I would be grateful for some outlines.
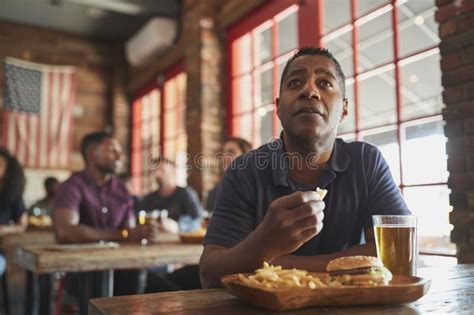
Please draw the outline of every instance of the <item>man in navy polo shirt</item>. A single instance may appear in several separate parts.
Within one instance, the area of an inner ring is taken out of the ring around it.
[[[410,213],[391,175],[387,164],[375,146],[362,142],[347,143],[336,137],[339,125],[348,114],[348,101],[345,97],[345,77],[338,62],[329,51],[321,48],[305,47],[298,51],[288,62],[282,74],[279,98],[276,99],[277,113],[283,127],[280,139],[271,142],[238,158],[225,173],[215,209],[204,243],[205,247],[200,262],[201,279],[203,287],[220,286],[220,277],[226,274],[252,271],[261,266],[263,261],[314,271],[323,271],[328,261],[338,257],[350,255],[376,255],[373,229],[371,216],[375,214],[406,214]],[[315,191],[317,187],[328,189],[327,195],[322,202]]]

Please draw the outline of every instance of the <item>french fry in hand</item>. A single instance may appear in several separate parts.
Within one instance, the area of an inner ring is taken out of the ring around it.
[[[328,191],[325,189],[321,189],[318,187],[317,189],[316,187],[316,192],[319,196],[319,200],[321,200],[322,201],[326,195]]]

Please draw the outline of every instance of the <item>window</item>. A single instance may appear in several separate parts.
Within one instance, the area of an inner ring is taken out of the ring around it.
[[[145,194],[156,189],[154,175],[153,160],[161,155],[177,163],[177,181],[179,185],[185,185],[187,177],[186,168],[187,138],[185,123],[186,103],[186,74],[182,72],[181,67],[174,67],[165,77],[164,84],[160,87],[153,85],[141,96],[136,99],[133,103],[132,118],[131,175],[133,187],[138,194]]]
[[[182,186],[186,185],[187,172],[186,171],[187,142],[186,125],[186,74],[182,72],[166,80],[164,84],[164,112],[163,145],[162,152],[163,156],[173,161],[177,164],[177,184]]]
[[[230,135],[237,135],[248,140],[255,146],[268,142],[269,139],[278,135],[281,129],[276,113],[274,101],[279,91],[279,83],[282,71],[287,61],[299,44],[298,37],[298,6],[291,3],[298,1],[276,1],[265,14],[252,19],[252,23],[243,30],[239,27],[230,31],[231,75],[230,120],[231,126]],[[276,15],[271,13],[277,11]]]
[[[331,50],[347,75],[346,90],[352,112],[340,128],[340,136],[346,139],[360,139],[377,145],[390,166],[393,177],[400,188],[411,211],[419,216],[419,235],[421,251],[438,252],[440,247],[447,253],[452,253],[449,235],[452,227],[449,223],[449,190],[447,186],[447,159],[441,112],[443,105],[441,98],[441,73],[439,63],[439,41],[434,15],[436,8],[434,0],[414,0],[395,3],[397,1],[338,1],[324,0],[324,25],[322,39],[323,45]],[[336,20],[332,17],[339,9],[341,13]]]
[[[142,194],[149,192],[155,189],[155,184],[153,170],[150,166],[153,159],[159,156],[161,113],[161,94],[159,89],[155,88],[143,96],[135,100],[133,104],[132,119],[131,169],[132,185],[137,193]]]
[[[395,181],[400,187],[411,210],[419,216],[421,248],[430,251],[429,247],[453,248],[449,241],[450,224],[448,218],[450,209],[447,182],[447,160],[441,112],[443,105],[441,97],[442,88],[441,81],[438,28],[434,18],[436,7],[434,0],[410,0],[406,1],[384,0],[309,0],[283,6],[276,10],[269,4],[262,8],[267,14],[259,19],[250,16],[229,31],[231,97],[229,98],[231,127],[230,134],[251,139],[254,145],[264,144],[269,136],[278,136],[281,127],[275,114],[273,100],[278,93],[280,76],[287,60],[296,48],[303,46],[302,37],[308,33],[315,34],[309,44],[326,46],[339,61],[346,75],[346,96],[349,100],[349,115],[339,128],[339,136],[347,141],[362,140],[370,142],[378,146],[390,166]],[[314,20],[318,21],[313,33],[309,27]],[[423,205],[424,196],[433,196]],[[308,13],[309,8],[315,9]],[[285,28],[279,27],[285,23]]]

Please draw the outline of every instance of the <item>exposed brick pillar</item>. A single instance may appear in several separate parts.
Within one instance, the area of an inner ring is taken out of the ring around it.
[[[212,167],[196,167],[196,159],[200,156],[210,157],[219,150],[223,139],[225,123],[222,105],[222,92],[223,88],[222,71],[223,67],[222,54],[222,45],[215,22],[219,4],[219,0],[185,0],[184,5],[184,11],[182,35],[186,44],[185,59],[185,70],[187,74],[187,97],[186,126],[188,138],[189,167],[188,183],[202,196],[215,184],[219,171]]]
[[[436,0],[437,8],[436,19],[439,24],[442,82],[444,88],[443,97],[446,107],[443,111],[443,116],[446,121],[445,132],[448,139],[447,147],[448,159],[448,169],[450,173],[448,184],[452,191],[450,196],[450,200],[453,210],[449,218],[454,227],[450,237],[457,246],[459,263],[474,263],[474,26],[474,0]]]

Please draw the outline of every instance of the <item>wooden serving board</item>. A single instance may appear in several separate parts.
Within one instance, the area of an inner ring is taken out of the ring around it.
[[[372,287],[366,286],[362,287],[348,286],[337,288],[317,288],[313,290],[306,288],[276,289],[261,289],[247,286],[239,280],[238,274],[224,276],[221,280],[224,288],[237,297],[251,304],[267,309],[275,311],[281,311],[311,307],[326,306],[361,305],[377,305],[400,304],[416,301],[427,293],[430,286],[431,280],[423,278],[407,276],[395,275],[392,281],[389,285]]]

